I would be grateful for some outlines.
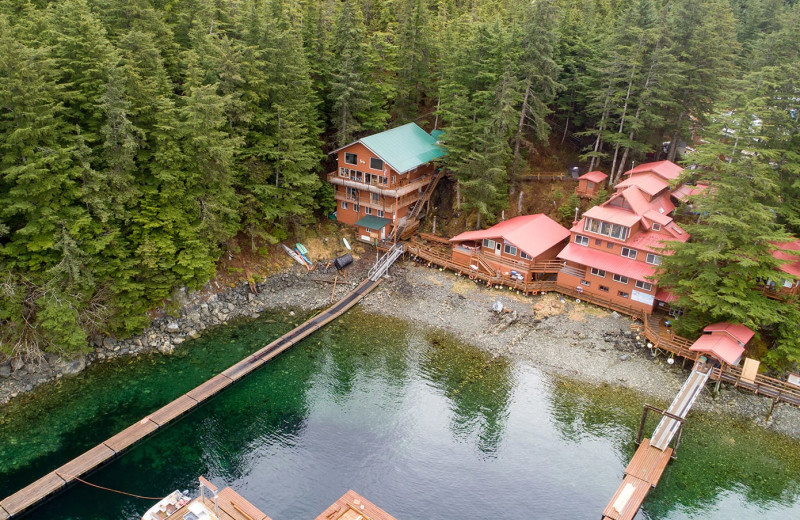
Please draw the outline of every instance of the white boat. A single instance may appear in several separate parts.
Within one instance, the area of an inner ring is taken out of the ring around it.
[[[192,500],[185,492],[175,490],[152,507],[142,516],[142,520],[162,520],[168,518]]]

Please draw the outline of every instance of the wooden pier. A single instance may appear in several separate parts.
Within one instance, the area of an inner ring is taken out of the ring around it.
[[[710,376],[711,367],[701,362],[696,364],[686,381],[674,399],[667,411],[662,411],[646,405],[637,437],[639,447],[626,468],[622,482],[603,512],[602,520],[632,520],[640,508],[650,489],[655,487],[678,446],[682,427],[685,418]],[[648,410],[655,410],[663,415],[651,438],[642,440],[641,436]],[[675,440],[674,448],[669,446]]]
[[[133,445],[179,418],[253,371],[337,318],[354,306],[379,284],[382,276],[399,255],[396,250],[382,258],[370,272],[370,276],[334,305],[212,378],[69,462],[42,477],[24,488],[0,501],[0,520],[18,517],[65,488],[80,478],[95,470],[121,454]]]

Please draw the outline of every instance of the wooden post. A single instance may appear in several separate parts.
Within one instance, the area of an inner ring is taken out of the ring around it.
[[[432,234],[434,234],[435,236],[436,230],[437,218],[434,214],[433,219],[432,230]]]
[[[645,425],[646,418],[649,410],[648,405],[645,405],[640,423],[637,435],[636,442],[637,445],[640,445],[642,437],[643,429]]]
[[[331,296],[330,301],[332,303],[334,298],[337,280],[338,280],[338,270],[337,272],[334,279],[333,287]]]
[[[766,417],[765,421],[769,421],[773,412],[775,406],[778,400],[778,398],[777,397],[772,400],[771,405]]]

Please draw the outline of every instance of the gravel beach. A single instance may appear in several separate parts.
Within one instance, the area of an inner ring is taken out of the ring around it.
[[[409,262],[398,262],[381,284],[360,305],[367,312],[395,317],[423,326],[447,331],[467,343],[497,355],[519,360],[545,372],[593,384],[615,385],[632,389],[667,406],[686,379],[690,367],[682,368],[679,361],[670,366],[664,355],[653,356],[644,341],[631,326],[632,319],[585,303],[578,303],[554,293],[535,296],[524,296],[505,289],[492,289],[451,273]],[[202,291],[187,295],[178,317],[162,316],[154,319],[150,327],[139,336],[122,340],[109,337],[93,338],[93,352],[69,362],[53,357],[36,365],[6,361],[0,368],[0,404],[39,385],[82,370],[91,363],[156,350],[167,354],[187,339],[199,337],[206,328],[221,326],[232,320],[254,318],[264,311],[312,310],[326,307],[331,299],[333,271],[308,273],[303,269],[295,267],[258,284],[256,295],[245,284],[232,288],[219,288],[210,284]],[[767,422],[771,400],[724,385],[716,398],[710,391],[702,392],[695,405],[696,409],[727,416],[736,415],[769,429],[800,439],[800,409],[784,404],[778,404]],[[347,278],[339,277],[334,298],[342,297],[364,279],[375,258],[367,253],[349,268]],[[491,309],[499,301],[504,310],[497,312]]]
[[[689,374],[690,364],[682,369],[680,360],[670,366],[664,354],[653,356],[644,339],[631,330],[632,319],[595,306],[566,299],[555,293],[536,296],[523,296],[507,289],[492,289],[446,271],[406,262],[393,267],[388,278],[361,304],[370,312],[396,317],[424,326],[445,330],[468,343],[497,355],[518,359],[543,371],[594,384],[620,385],[669,404]],[[800,439],[800,409],[786,404],[776,404],[770,419],[766,420],[771,400],[723,384],[719,395],[714,397],[711,391],[702,391],[694,409],[724,415],[738,415],[763,427]],[[499,300],[504,310],[498,313],[491,309]]]

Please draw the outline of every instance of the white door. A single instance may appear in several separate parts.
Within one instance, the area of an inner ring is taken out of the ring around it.
[[[501,256],[502,247],[502,243],[500,242],[496,242],[495,247],[495,255],[500,256]]]

